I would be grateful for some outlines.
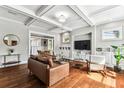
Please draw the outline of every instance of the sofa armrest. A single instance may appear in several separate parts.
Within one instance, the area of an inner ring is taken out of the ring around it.
[[[47,72],[49,68],[49,66],[40,62],[35,60],[31,58],[29,58],[28,61],[28,69],[34,74],[42,81],[45,83],[48,82],[47,76],[48,78],[47,73],[49,72]]]
[[[58,81],[69,75],[69,63],[65,63],[65,64],[60,65],[56,67],[52,68],[49,69],[49,86],[53,85],[54,84]]]

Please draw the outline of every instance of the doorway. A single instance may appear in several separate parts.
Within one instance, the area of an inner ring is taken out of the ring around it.
[[[30,34],[29,38],[30,36],[29,41],[29,55],[37,55],[38,53],[37,52],[38,50],[45,51],[50,51],[52,55],[54,52],[54,36],[52,36],[40,33],[41,34],[35,33],[30,33]]]

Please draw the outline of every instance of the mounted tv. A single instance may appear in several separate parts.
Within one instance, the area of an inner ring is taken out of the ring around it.
[[[89,40],[82,40],[80,41],[74,41],[74,48],[77,50],[91,50],[91,41]]]

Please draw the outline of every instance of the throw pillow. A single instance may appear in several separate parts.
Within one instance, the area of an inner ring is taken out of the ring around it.
[[[50,67],[53,67],[53,62],[52,57],[48,56],[50,57],[47,57],[48,61]]]
[[[31,58],[35,60],[37,60],[37,55],[30,55]]]

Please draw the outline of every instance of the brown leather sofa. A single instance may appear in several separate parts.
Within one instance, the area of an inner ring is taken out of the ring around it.
[[[69,75],[69,63],[60,64],[54,63],[54,65],[55,66],[51,67],[47,64],[45,64],[34,59],[30,58],[28,60],[28,67],[31,72],[35,75],[44,83],[48,86],[50,86],[54,84],[59,81],[65,77]]]

